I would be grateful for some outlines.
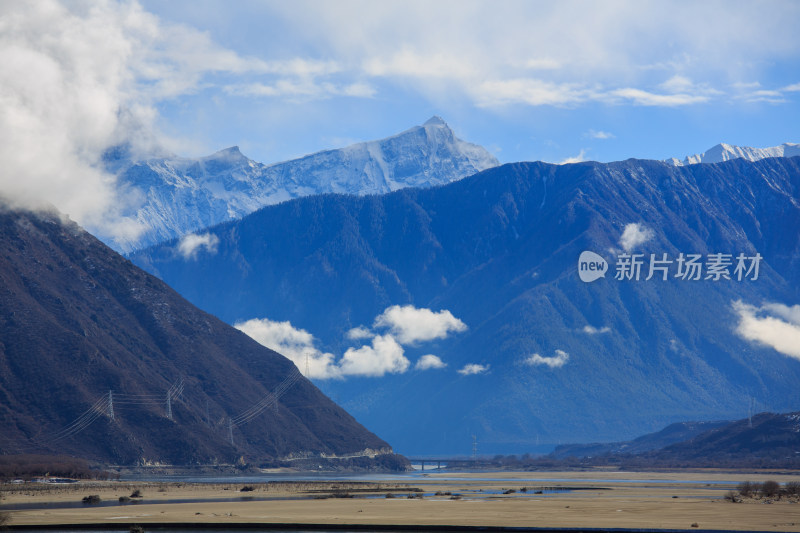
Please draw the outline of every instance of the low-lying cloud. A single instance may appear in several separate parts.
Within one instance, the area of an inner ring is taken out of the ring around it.
[[[732,304],[734,312],[739,316],[739,321],[736,327],[736,333],[744,339],[770,347],[782,354],[800,360],[800,305],[789,306],[778,303],[766,303],[759,307],[737,301]]]
[[[215,254],[219,243],[219,239],[216,235],[209,233],[205,233],[200,235],[194,234],[189,234],[182,237],[177,246],[177,250],[185,260],[196,259],[199,252],[204,249],[208,253]]]
[[[48,1],[0,3],[0,123],[0,131],[7,132],[0,144],[0,187],[4,200],[17,207],[36,209],[52,205],[94,233],[117,244],[134,243],[145,227],[132,216],[143,200],[139,190],[119,188],[115,176],[107,171],[102,157],[111,146],[126,145],[134,155],[147,155],[177,146],[158,131],[159,103],[194,92],[207,75],[221,72],[238,73],[265,69],[262,60],[244,58],[213,43],[206,33],[186,26],[165,23],[133,1],[60,2]]]
[[[360,326],[348,330],[344,336],[351,341],[370,340],[368,344],[348,348],[339,360],[331,353],[324,353],[315,347],[316,340],[309,332],[293,327],[290,322],[275,322],[268,319],[253,319],[235,324],[236,327],[262,344],[288,357],[305,373],[306,360],[309,365],[309,377],[321,379],[355,376],[379,377],[388,374],[404,373],[412,366],[402,345],[443,338],[453,331],[463,331],[467,329],[466,325],[446,310],[437,312],[408,305],[389,307],[374,320],[375,328],[387,330],[382,333]],[[181,242],[187,241],[186,245],[178,248],[185,257],[191,257],[204,247],[215,250],[217,242],[212,234],[187,236]],[[446,368],[447,364],[439,356],[428,354],[420,357],[413,368],[420,371]],[[483,371],[479,364],[471,370]]]
[[[466,365],[457,371],[460,374],[465,376],[470,375],[476,375],[484,373],[489,370],[489,365],[485,365],[472,363]]]
[[[391,335],[395,337],[401,344],[413,344],[420,342],[446,338],[450,332],[463,332],[468,328],[461,320],[453,316],[449,310],[442,310],[437,312],[424,308],[417,308],[412,305],[401,306],[397,305],[388,308],[381,314],[376,317],[372,327],[379,328],[388,328]]]
[[[569,360],[569,354],[562,350],[556,349],[555,351],[556,355],[552,357],[543,357],[536,352],[525,359],[525,363],[532,366],[546,365],[550,368],[559,368],[564,366]]]
[[[404,355],[404,350],[391,335],[381,335],[373,337],[371,345],[366,345],[357,349],[351,348],[346,351],[340,363],[342,373],[346,375],[355,375],[379,377],[387,373],[403,373],[409,368],[410,362]]]
[[[418,370],[440,369],[444,368],[448,365],[442,361],[438,356],[430,354],[422,356],[416,363],[414,368]]]
[[[305,330],[293,327],[289,321],[278,322],[267,319],[251,319],[244,322],[235,323],[234,326],[261,344],[283,355],[292,361],[307,378],[329,379],[341,376],[341,371],[334,363],[335,356],[330,353],[324,353],[315,347],[315,338]],[[306,373],[306,364],[309,369]]]
[[[625,227],[619,241],[620,246],[627,252],[629,253],[637,247],[654,238],[655,235],[653,231],[639,223],[628,223]]]

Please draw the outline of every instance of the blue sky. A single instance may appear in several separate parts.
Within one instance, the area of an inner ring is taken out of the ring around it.
[[[483,145],[502,161],[541,160],[552,162],[680,157],[703,151],[720,142],[760,147],[800,141],[796,126],[800,119],[800,2],[538,1],[476,2],[269,1],[159,0],[121,1],[39,0],[0,3],[0,162],[5,170],[0,191],[24,203],[51,202],[85,225],[119,224],[118,232],[132,231],[117,214],[125,205],[98,159],[109,145],[129,141],[142,155],[160,150],[186,156],[202,156],[235,144],[254,160],[271,163],[354,142],[385,137],[422,123],[434,114],[443,117],[461,138]]]
[[[247,61],[268,63],[272,68],[214,74],[192,94],[159,105],[166,132],[190,138],[209,149],[238,143],[247,155],[267,163],[355,141],[383,137],[422,122],[435,113],[443,117],[462,137],[490,148],[502,162],[539,159],[554,162],[577,157],[607,161],[631,157],[662,158],[700,152],[720,142],[761,147],[800,140],[797,129],[800,94],[800,5],[795,2],[393,2],[239,2],[230,7],[217,2],[143,2],[143,7],[159,17],[163,25],[180,24],[205,33],[213,43]]]

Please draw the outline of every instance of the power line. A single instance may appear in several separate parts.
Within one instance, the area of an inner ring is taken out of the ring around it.
[[[272,393],[268,393],[260,400],[248,409],[231,419],[232,423],[238,426],[243,425],[260,415],[263,411],[270,407],[277,407],[277,403],[280,397],[293,385],[304,376],[296,369],[287,376],[275,389]]]

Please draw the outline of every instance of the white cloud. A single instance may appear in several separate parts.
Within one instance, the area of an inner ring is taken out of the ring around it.
[[[556,356],[552,357],[543,357],[537,353],[533,354],[524,360],[525,363],[532,366],[545,365],[551,368],[559,368],[565,365],[569,359],[569,354],[559,349],[555,350]]]
[[[388,328],[391,334],[402,344],[412,344],[422,341],[446,338],[450,332],[464,332],[468,327],[459,319],[454,317],[450,311],[446,310],[435,312],[425,308],[416,308],[412,305],[401,306],[396,305],[385,309],[382,314],[377,316],[374,322],[374,328]]]
[[[767,303],[760,307],[754,306],[737,301],[732,304],[734,311],[739,315],[739,321],[736,328],[736,333],[745,339],[768,346],[785,355],[800,360],[800,305],[789,306],[775,303]]]
[[[308,363],[308,373],[305,377],[323,379],[341,377],[341,371],[334,363],[334,355],[330,353],[323,353],[314,346],[315,340],[313,336],[305,330],[294,328],[289,321],[277,322],[266,319],[251,319],[246,321],[234,324],[234,326],[261,344],[280,353],[292,361],[302,373],[306,375],[306,363]]]
[[[217,72],[248,72],[265,68],[259,60],[246,59],[213,44],[205,33],[181,25],[166,25],[135,2],[106,1],[63,3],[55,0],[0,3],[0,122],[0,131],[6,132],[0,145],[0,191],[14,205],[36,209],[50,203],[95,233],[123,243],[133,241],[144,228],[130,215],[142,197],[135,191],[118,190],[115,178],[104,171],[102,155],[108,147],[125,142],[137,153],[149,153],[168,140],[157,137],[158,103],[196,90],[206,74]]]
[[[359,340],[372,337],[373,333],[368,329],[362,326],[350,329],[346,334],[347,338],[353,340]]]
[[[228,85],[224,89],[227,94],[238,96],[273,97],[285,97],[297,100],[315,100],[337,96],[345,96],[365,98],[372,98],[376,93],[376,89],[371,85],[360,82],[342,85],[329,82],[323,82],[313,79],[279,79],[270,84],[255,83],[240,85]]]
[[[625,227],[619,241],[620,246],[627,252],[630,252],[637,247],[654,238],[655,234],[652,230],[638,223],[628,223]]]
[[[674,107],[702,103],[709,101],[710,97],[704,94],[693,94],[681,93],[661,94],[641,89],[628,87],[613,90],[608,93],[608,96],[611,101],[619,99],[630,102],[637,105],[648,106]]]
[[[569,157],[561,161],[559,164],[570,164],[577,163],[585,161],[585,150],[581,149],[579,154],[578,155],[573,157]]]
[[[489,365],[473,364],[468,364],[463,367],[456,372],[462,375],[475,375],[484,373],[489,370]]]
[[[514,104],[525,104],[533,106],[549,105],[562,106],[583,102],[592,99],[592,92],[577,84],[568,84],[536,79],[489,79],[468,89],[480,107],[490,107]]]
[[[275,7],[288,26],[305,39],[306,48],[314,47],[320,57],[342,57],[355,76],[391,78],[441,97],[461,93],[482,106],[512,104],[561,106],[594,101],[639,105],[678,106],[701,103],[724,95],[705,84],[767,73],[767,65],[794,57],[800,43],[795,27],[800,9],[789,1],[766,10],[754,3],[736,2],[734,8],[720,1],[703,2],[689,18],[676,2],[620,2],[593,4],[573,0],[545,4],[517,1],[489,5],[481,2],[359,2],[313,3],[295,2]],[[519,76],[525,70],[537,73],[536,80]],[[312,10],[320,15],[311,20],[305,14]],[[636,35],[636,46],[631,46],[629,36]]]
[[[442,361],[438,356],[430,354],[426,355],[423,355],[416,363],[414,368],[418,370],[439,369],[444,368],[448,365]]]
[[[584,332],[591,335],[601,334],[605,333],[610,332],[610,328],[606,326],[605,327],[597,328],[590,325],[586,325],[583,329],[583,333]]]
[[[219,242],[219,238],[215,235],[210,233],[205,233],[200,235],[196,234],[188,234],[182,237],[178,244],[177,249],[184,259],[196,259],[199,252],[203,249],[212,255],[216,253]]]
[[[377,334],[361,325],[346,332],[346,337],[351,340],[361,340],[371,338],[371,343],[358,348],[350,347],[338,361],[333,354],[323,353],[315,347],[315,338],[305,330],[294,328],[290,322],[274,322],[267,319],[253,319],[235,324],[235,326],[262,344],[288,357],[303,371],[308,357],[310,377],[323,379],[332,377],[355,376],[379,377],[389,373],[404,373],[409,369],[410,363],[401,344],[410,344],[420,341],[446,337],[450,331],[463,331],[467,327],[446,310],[435,313],[427,309],[419,309],[409,306],[389,306],[375,321],[375,328],[389,328],[389,333]],[[448,366],[437,356],[430,354],[421,356],[414,368],[418,370],[440,369]],[[191,257],[206,241],[194,239],[186,247],[186,256]]]
[[[612,139],[616,136],[612,133],[599,130],[598,131],[590,129],[585,135],[586,137],[594,139],[603,140]]]
[[[404,350],[391,335],[378,335],[373,338],[371,346],[365,345],[358,349],[350,348],[346,351],[340,363],[341,372],[346,375],[357,375],[379,377],[387,373],[403,373],[408,369],[410,362],[404,355]]]

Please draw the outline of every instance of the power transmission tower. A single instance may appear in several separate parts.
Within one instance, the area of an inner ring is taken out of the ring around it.
[[[308,380],[310,374],[309,371],[309,357],[308,353],[306,353],[305,364],[305,376]]]
[[[171,394],[169,389],[166,394],[167,419],[172,420],[173,420],[172,410],[171,403]]]
[[[113,420],[115,419],[113,407],[113,394],[112,390],[109,390],[108,397],[108,411],[110,419]]]
[[[475,459],[477,458],[477,439],[476,435],[472,435],[472,458]]]
[[[234,444],[233,435],[233,424],[232,419],[229,418],[229,437],[230,443],[233,447]]]

